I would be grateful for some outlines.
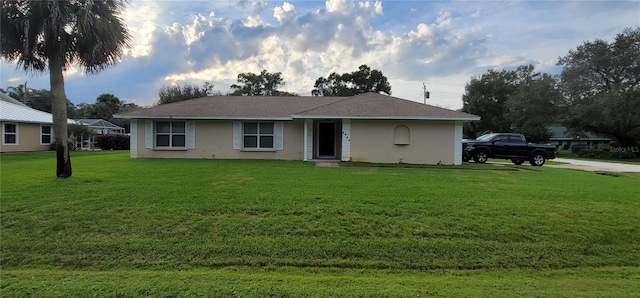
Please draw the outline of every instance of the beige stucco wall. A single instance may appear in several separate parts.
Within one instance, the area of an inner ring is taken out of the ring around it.
[[[137,140],[135,154],[132,150],[132,157],[147,158],[197,158],[242,159],[269,159],[292,160],[303,160],[303,120],[283,121],[283,150],[275,151],[246,151],[233,149],[233,121],[229,120],[199,120],[195,121],[195,149],[181,150],[167,150],[149,149],[145,148],[146,120],[140,119],[137,122]]]
[[[377,120],[361,120],[351,119],[350,146],[351,160],[356,161],[392,163],[439,164],[454,164],[455,121]],[[408,145],[394,145],[394,129],[399,125],[406,125],[410,131],[410,141]]]
[[[3,132],[4,123],[17,124],[17,144],[3,144],[2,140],[0,135],[0,152],[13,152],[36,151],[45,151],[49,149],[49,144],[43,145],[40,144],[40,134],[41,124],[29,123],[3,122],[0,122],[0,132],[4,133]],[[53,142],[53,135],[52,140]]]

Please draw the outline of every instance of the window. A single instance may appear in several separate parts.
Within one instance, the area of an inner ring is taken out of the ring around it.
[[[509,139],[508,136],[500,136],[496,137],[493,141],[495,143],[500,143],[505,144],[509,142],[508,139]]]
[[[18,144],[17,125],[18,124],[14,124],[6,123],[3,126],[3,144]]]
[[[155,123],[155,143],[156,147],[179,148],[186,148],[186,121],[159,121]]]
[[[243,125],[243,148],[269,149],[274,149],[274,123],[270,122],[245,122]]]
[[[509,138],[509,142],[513,144],[524,144],[525,142],[525,140],[520,136],[510,136]]]
[[[42,125],[41,128],[41,144],[46,145],[51,144],[52,133],[51,132],[51,126],[46,125]]]

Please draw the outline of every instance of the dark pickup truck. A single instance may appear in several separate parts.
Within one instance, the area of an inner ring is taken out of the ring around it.
[[[490,158],[510,159],[514,164],[519,165],[528,160],[532,166],[542,166],[547,159],[554,159],[556,156],[556,147],[552,145],[546,145],[527,143],[525,138],[522,134],[508,133],[489,133],[481,136],[474,140],[463,139],[463,161],[468,161],[472,159],[477,163],[485,163]]]

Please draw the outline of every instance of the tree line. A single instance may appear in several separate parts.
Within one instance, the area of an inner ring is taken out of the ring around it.
[[[547,128],[551,125],[562,125],[568,128],[574,135],[589,132],[609,137],[622,147],[637,147],[640,143],[640,28],[627,28],[616,36],[613,42],[598,40],[585,42],[558,59],[557,65],[564,67],[558,76],[534,71],[534,65],[523,65],[514,70],[490,70],[486,73],[472,78],[465,88],[462,111],[481,116],[482,120],[465,123],[464,128],[465,137],[474,138],[488,131],[501,132],[519,132],[525,134],[529,139],[539,142],[547,142],[550,134]]]
[[[315,96],[351,96],[368,92],[384,92],[391,95],[391,87],[386,76],[384,76],[380,70],[372,69],[367,65],[361,65],[358,70],[350,73],[338,74],[333,71],[327,78],[321,77],[317,79],[311,94]],[[261,73],[240,73],[237,77],[237,83],[231,85],[230,90],[226,95],[233,96],[298,96],[297,93],[282,91],[281,87],[286,85],[281,72],[272,73],[262,69]],[[203,86],[190,84],[162,86],[158,94],[158,104],[164,104],[201,97],[219,95],[223,93],[214,90],[214,84],[206,81]]]

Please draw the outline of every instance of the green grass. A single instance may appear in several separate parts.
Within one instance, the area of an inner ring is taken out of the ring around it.
[[[311,163],[282,161],[141,159],[128,159],[128,152],[72,152],[73,178],[56,180],[54,153],[2,154],[0,191],[1,249],[0,296],[152,296],[417,296],[555,296],[620,297],[640,293],[640,174],[598,175],[578,170],[469,164],[461,166],[374,166],[356,163],[336,168],[314,167]]]

